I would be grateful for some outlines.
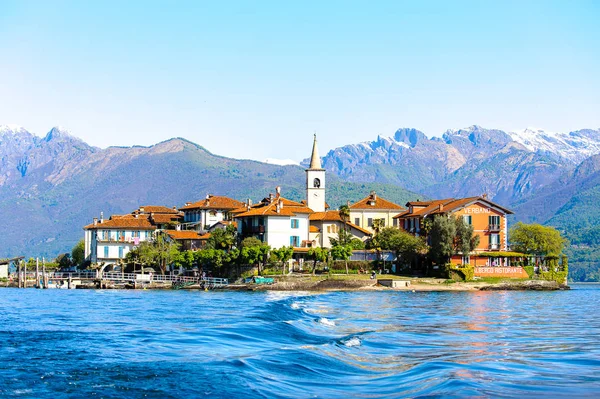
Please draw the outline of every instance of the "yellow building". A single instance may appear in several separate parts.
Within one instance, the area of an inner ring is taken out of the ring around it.
[[[384,199],[380,197],[373,190],[367,197],[349,206],[350,212],[350,222],[359,227],[374,232],[373,227],[374,220],[381,220],[380,227],[396,226],[397,219],[393,218],[405,209],[403,207],[390,201]]]

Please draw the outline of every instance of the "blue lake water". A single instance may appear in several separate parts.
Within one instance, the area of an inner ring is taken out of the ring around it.
[[[600,285],[575,285],[571,291],[547,292],[337,292],[320,294],[268,292],[259,293],[221,292],[0,289],[0,396],[45,398],[80,397],[116,398],[123,397],[237,397],[252,398],[357,397],[361,398],[396,397],[512,397],[535,396],[564,397],[600,397],[600,318],[597,313],[600,302]]]

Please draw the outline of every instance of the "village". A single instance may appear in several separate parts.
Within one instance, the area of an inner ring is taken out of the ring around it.
[[[85,263],[100,273],[124,273],[202,278],[253,278],[258,282],[261,275],[334,273],[347,274],[411,274],[468,280],[483,278],[505,278],[526,279],[545,270],[565,270],[556,260],[510,250],[508,243],[509,228],[507,216],[513,211],[489,200],[485,194],[477,197],[410,201],[402,206],[387,200],[372,191],[359,201],[331,209],[326,200],[327,185],[326,172],[322,167],[315,134],[309,166],[306,170],[306,199],[298,202],[285,198],[280,186],[255,203],[249,198],[244,201],[208,193],[202,200],[186,203],[179,208],[155,205],[143,205],[128,214],[105,217],[102,213],[84,228]],[[443,251],[443,232],[451,220],[451,247]],[[435,255],[435,246],[442,247],[441,253]]]

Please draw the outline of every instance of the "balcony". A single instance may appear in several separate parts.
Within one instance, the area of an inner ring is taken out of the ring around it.
[[[491,232],[499,232],[501,229],[500,225],[496,224],[491,224],[488,226],[488,230]]]
[[[242,230],[242,234],[263,234],[265,231],[265,226],[243,226]]]
[[[500,244],[489,244],[488,249],[489,250],[496,250],[496,251],[500,250]]]

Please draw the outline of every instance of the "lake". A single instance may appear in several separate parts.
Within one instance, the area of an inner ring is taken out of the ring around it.
[[[109,398],[132,397],[168,398],[172,397],[321,398],[348,397],[371,398],[436,396],[455,397],[521,397],[525,396],[586,397],[600,396],[600,317],[596,314],[600,300],[600,285],[574,285],[571,291],[541,292],[336,292],[315,294],[294,292],[234,292],[0,289],[0,396],[45,398],[100,397]]]

